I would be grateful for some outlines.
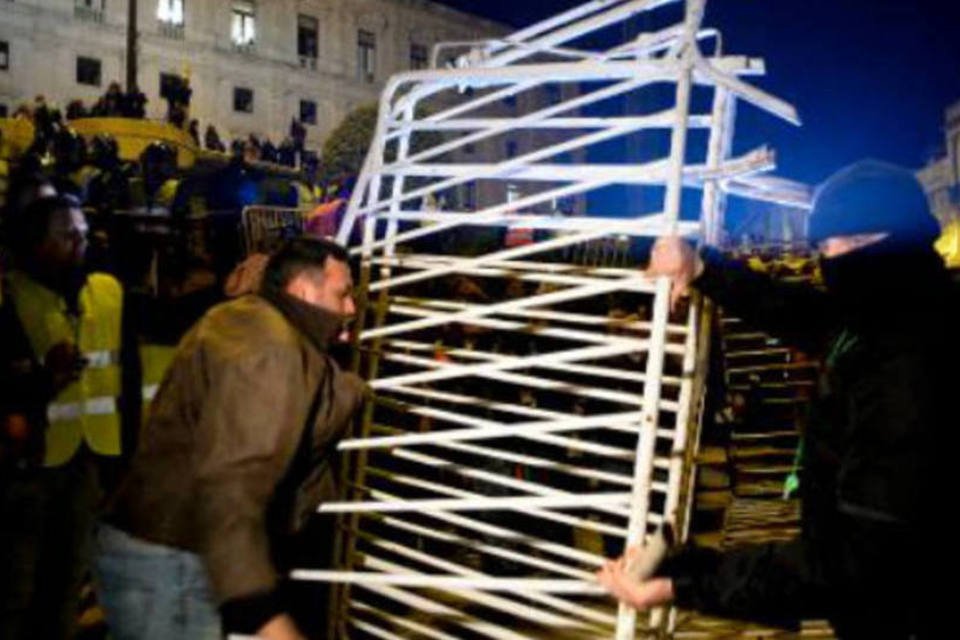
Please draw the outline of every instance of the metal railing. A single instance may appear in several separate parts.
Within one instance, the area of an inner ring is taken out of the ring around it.
[[[74,7],[74,17],[79,20],[84,21],[103,24],[105,20],[104,10],[77,4]]]
[[[160,20],[158,23],[158,33],[163,37],[174,40],[185,40],[185,26],[183,22],[176,23],[168,21]]]
[[[682,536],[687,530],[708,326],[697,302],[671,316],[668,281],[648,278],[626,261],[621,237],[646,241],[675,233],[717,242],[729,192],[774,202],[796,199],[796,192],[758,175],[774,168],[773,154],[765,148],[732,157],[735,107],[745,102],[793,123],[799,120],[792,106],[742,81],[741,76],[761,74],[763,61],[701,52],[700,42],[717,34],[701,27],[706,0],[596,0],[471,51],[453,68],[408,72],[391,78],[381,100],[377,130],[338,237],[361,261],[358,368],[375,392],[358,432],[338,447],[351,461],[346,500],[321,506],[320,513],[339,517],[348,537],[337,546],[337,571],[296,570],[293,578],[336,583],[333,637],[353,636],[347,629],[390,638],[437,628],[432,637],[553,638],[568,632],[577,637],[633,639],[637,632],[637,611],[604,598],[592,575],[605,559],[598,546],[646,545],[655,529],[672,523]],[[661,200],[647,215],[556,217],[536,212],[548,202],[619,186],[655,189]],[[680,22],[603,51],[576,51],[575,43],[666,5],[685,10]],[[424,204],[463,184],[528,184],[521,197],[470,210],[438,211]],[[591,162],[588,148],[643,132],[663,136],[666,152],[651,160],[611,164]],[[616,117],[588,117],[591,106],[667,87],[672,105],[657,113],[632,112]],[[455,159],[465,146],[514,136],[536,141],[515,157],[490,157],[469,164]],[[538,230],[529,243],[507,247],[477,243],[479,235],[517,228]],[[495,107],[510,97],[531,95],[551,84],[565,87],[554,101],[518,100],[516,113],[507,118]],[[624,320],[611,314],[610,299],[645,311],[649,320]],[[661,612],[643,619],[644,632],[671,627],[675,615]],[[694,83],[713,92],[707,109],[692,99]],[[444,133],[426,149],[411,142],[428,131]],[[681,193],[698,189],[700,201],[691,206]],[[564,153],[576,157],[569,165],[552,161]]]

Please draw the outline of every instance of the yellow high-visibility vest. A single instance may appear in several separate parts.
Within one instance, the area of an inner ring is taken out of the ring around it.
[[[121,435],[118,400],[121,390],[121,373],[119,363],[123,293],[119,281],[106,274],[91,274],[79,295],[79,318],[71,315],[62,296],[21,272],[14,272],[9,275],[9,293],[36,357],[40,362],[52,347],[63,342],[75,344],[88,362],[79,379],[59,393],[48,405],[44,466],[52,467],[66,464],[76,453],[84,441],[94,453],[106,456],[118,456],[121,452]]]
[[[142,379],[142,420],[146,420],[149,415],[149,409],[152,402],[159,390],[162,381],[174,358],[177,347],[157,344],[142,344],[139,349],[141,363]]]

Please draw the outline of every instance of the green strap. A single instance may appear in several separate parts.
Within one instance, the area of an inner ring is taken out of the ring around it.
[[[837,359],[852,348],[858,342],[858,337],[848,330],[844,330],[834,341],[826,358],[827,367],[833,367]],[[785,480],[783,487],[783,499],[789,499],[799,490],[800,486],[799,474],[805,441],[801,436],[796,452],[792,470]]]
[[[784,483],[783,490],[783,499],[790,499],[794,493],[798,491],[800,486],[799,474],[805,443],[805,439],[801,437],[796,452],[791,473],[787,477]]]

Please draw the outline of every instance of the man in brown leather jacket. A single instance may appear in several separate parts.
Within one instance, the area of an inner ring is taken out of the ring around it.
[[[335,486],[330,464],[335,447],[362,401],[363,385],[358,377],[342,371],[326,351],[329,343],[345,336],[345,322],[354,314],[353,287],[345,249],[327,240],[294,239],[269,259],[259,295],[248,295],[212,308],[184,337],[152,407],[131,468],[98,535],[98,580],[112,635],[119,640],[185,638],[205,640],[233,633],[285,640],[302,638],[279,591],[284,567],[278,566],[278,552],[322,501],[332,498]]]

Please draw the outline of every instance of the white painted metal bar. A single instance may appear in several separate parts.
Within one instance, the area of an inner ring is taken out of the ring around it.
[[[379,585],[371,582],[361,582],[356,585],[366,590],[401,603],[416,610],[435,615],[442,619],[494,640],[528,640],[516,632],[501,625],[482,620],[470,615],[463,611],[441,604],[434,600],[390,586]],[[376,559],[368,556],[364,561],[374,567],[381,566]]]
[[[539,367],[546,369],[629,382],[636,382],[643,383],[646,378],[645,374],[636,374],[612,367],[606,367],[565,363],[561,365],[539,365]],[[489,354],[475,350],[459,349],[444,349],[445,355],[466,359],[492,360],[497,358],[497,354]],[[420,343],[413,343],[409,341],[390,340],[389,345],[394,348],[417,350],[435,350],[437,346]],[[663,385],[678,386],[681,382],[681,378],[676,376],[663,376]],[[643,354],[643,351],[630,351],[626,354]]]
[[[524,620],[557,628],[591,629],[593,625],[585,624],[577,618],[559,616],[552,612],[538,610],[523,602],[519,602],[477,590],[454,590],[455,594],[463,596],[466,600],[504,612]],[[481,580],[495,577],[486,574],[397,543],[383,540],[367,535],[365,537],[370,545],[399,556],[403,556],[415,562],[446,572],[451,577],[461,577]],[[514,591],[525,599],[543,604],[563,612],[568,611],[567,601],[552,596],[547,592],[530,591]],[[395,565],[391,570],[401,572],[403,568]],[[583,580],[574,581],[582,584]]]
[[[560,218],[553,216],[518,214],[510,214],[494,220],[489,220],[486,224],[490,226],[515,227],[523,227],[540,230],[563,231],[584,231],[595,228],[598,222],[598,218]],[[620,219],[614,218],[602,218],[602,222],[609,235],[617,235],[637,237],[658,237],[664,226],[664,222],[655,217],[644,218],[639,221],[624,217]],[[394,219],[401,222],[429,223],[434,222],[457,222],[461,226],[474,224],[476,213],[470,213],[415,211],[404,211],[397,213],[385,213],[374,216],[379,219]],[[696,234],[699,230],[699,223],[680,223],[678,235],[689,236]],[[408,261],[410,257],[406,256],[401,260]]]
[[[529,547],[537,553],[545,553],[594,568],[599,568],[603,563],[604,559],[586,551],[543,539],[528,533],[521,534],[516,531],[468,517],[460,513],[448,512],[428,512],[423,514],[416,514],[441,522],[456,526],[513,543],[522,544]],[[381,490],[370,490],[370,497],[379,500],[398,500],[397,496]]]
[[[644,351],[648,346],[648,342],[644,339],[609,336],[576,330],[545,327],[532,330],[528,323],[505,320],[490,319],[480,315],[470,321],[471,326],[505,330],[509,332],[534,333],[539,336],[570,340],[579,340],[587,344],[623,347],[626,353]],[[447,315],[440,306],[427,304],[417,307],[398,305],[391,306],[392,312],[402,315],[425,318]],[[486,306],[463,303],[455,306],[461,311],[471,310],[486,314]],[[521,356],[490,354],[492,359],[517,359]],[[579,279],[582,283],[576,286],[590,286]]]
[[[545,438],[534,429],[527,428],[530,432],[523,432],[517,431],[519,438],[554,444],[581,451],[594,453],[614,458],[627,458],[633,451],[615,448],[608,445],[586,446],[590,443],[569,437],[561,439],[556,437],[549,439]],[[499,429],[505,426],[501,423],[473,416],[466,416],[448,410],[418,407],[408,409],[407,413],[438,420],[447,423],[459,425],[465,425],[475,429]],[[638,432],[635,428],[620,422],[612,422],[602,425],[603,429],[634,435]],[[547,424],[553,421],[564,420],[577,414],[559,413],[551,419],[538,424]],[[385,398],[381,396],[377,401],[383,403]],[[581,442],[584,446],[580,447],[576,444]]]
[[[384,513],[446,511],[484,511],[514,509],[539,509],[586,508],[588,503],[592,505],[620,505],[626,507],[630,501],[631,494],[627,492],[617,492],[559,496],[486,497],[467,499],[415,499],[395,501],[376,501],[329,504],[321,505],[318,513],[344,513],[367,512]]]
[[[554,579],[439,576],[420,574],[403,574],[344,572],[313,570],[294,570],[290,576],[297,580],[334,582],[396,586],[411,588],[429,588],[442,589],[450,591],[465,590],[498,591],[512,593],[521,593],[537,592],[573,595],[602,595],[605,591],[597,585],[590,585],[578,580]]]
[[[457,637],[439,631],[428,626],[414,621],[405,617],[393,615],[371,606],[358,602],[352,602],[351,608],[363,614],[371,613],[381,619],[394,625],[399,626],[434,640],[458,640]]]
[[[539,307],[591,297],[617,291],[626,291],[642,289],[649,284],[649,279],[639,274],[621,279],[595,283],[587,286],[573,287],[560,291],[532,296],[528,298],[492,304],[485,309],[473,308],[438,319],[422,320],[403,324],[396,327],[391,327],[368,331],[361,335],[363,339],[413,331],[453,322],[464,322],[474,317],[534,307]],[[413,281],[418,281],[457,272],[457,267],[444,267],[421,272],[422,277],[409,276],[401,282],[400,278],[392,278],[376,288],[383,288]],[[461,264],[485,264],[479,260],[464,260]],[[524,251],[524,256],[535,251]],[[599,237],[604,234],[595,234]]]
[[[402,636],[399,636],[372,624],[359,620],[353,620],[351,625],[377,638],[384,640],[403,640]]]
[[[625,486],[632,486],[632,478],[627,476],[590,468],[585,465],[576,466],[560,463],[553,460],[492,448],[460,443],[438,443],[433,446],[478,456],[485,457],[541,469],[556,471],[569,475],[596,481]]]
[[[508,374],[504,379],[502,371],[495,372],[481,372],[476,376],[497,380],[507,380],[511,382],[529,381],[529,386],[533,386],[546,389],[562,389],[573,394],[622,404],[638,406],[642,403],[631,394],[619,391],[610,391],[603,388],[589,387],[541,377],[518,376],[514,374]],[[388,352],[382,352],[390,360],[412,364],[420,364],[426,367],[442,370],[449,370],[452,365],[446,362],[433,359],[420,358]],[[661,399],[659,406],[662,411],[675,412],[680,407],[676,401]],[[568,373],[578,371],[578,367],[571,365],[558,365],[554,367],[541,367],[548,369],[564,370]],[[484,353],[472,353],[470,357],[484,360]],[[383,390],[393,391],[396,387],[390,384],[389,389],[384,385]],[[623,430],[613,425],[605,428],[617,430]],[[447,418],[439,415],[436,417]]]
[[[627,12],[622,13],[612,14],[608,13],[570,25],[546,35],[538,40],[530,40],[525,42],[533,48],[557,46],[621,21],[634,14],[657,7],[666,2],[673,2],[677,0],[641,0],[637,2],[632,2]],[[517,53],[508,51],[495,58],[486,58],[481,62],[482,66],[509,69],[511,63],[528,56],[531,49]],[[425,87],[412,93],[407,99],[422,99],[438,91],[428,82],[435,79],[431,76],[425,76]],[[386,96],[392,95],[394,91],[388,86]]]
[[[623,4],[626,0],[593,0],[533,24],[507,37],[493,42],[486,52],[490,54],[497,53],[518,43],[526,43],[529,39],[543,34],[557,27],[567,25],[615,5]]]
[[[624,117],[555,117],[528,124],[527,129],[607,129],[619,127],[635,127],[639,129],[672,128],[673,122],[668,111],[657,115]],[[506,118],[487,117],[477,118],[450,119],[438,122],[427,121],[415,122],[403,125],[397,124],[389,134],[388,140],[406,133],[429,131],[468,131],[481,130],[491,127],[501,127],[512,128],[514,120]],[[689,125],[693,128],[711,128],[710,116],[695,115],[690,118]]]
[[[459,588],[452,586],[448,591],[452,594],[468,602],[473,602],[508,614],[519,620],[526,620],[537,624],[581,631],[595,630],[595,625],[568,618],[562,618],[551,612],[541,612],[494,594],[503,591],[498,588],[488,589]],[[367,554],[367,564],[372,568],[378,569],[381,573],[370,573],[364,575],[372,577],[374,582],[379,582],[377,576],[382,576],[386,572],[396,576],[420,577],[429,581],[439,578],[448,580],[454,586],[457,578],[482,582],[498,580],[479,573],[465,570],[457,565],[427,556],[417,551],[393,543],[385,542],[378,545],[386,551],[415,558],[418,562],[448,569],[453,575],[448,574],[441,576],[421,573],[387,560]],[[543,580],[544,589],[539,589],[523,592],[508,592],[523,597],[552,603],[564,601],[550,595],[552,587],[565,594],[567,587],[561,580]]]
[[[486,378],[502,382],[544,390],[556,391],[588,398],[638,406],[642,403],[637,398],[621,392],[594,388],[568,382],[549,379],[542,377],[497,371],[478,374],[478,377]],[[433,366],[439,368],[446,365],[433,360],[389,353],[385,358],[392,361]]]
[[[628,373],[613,369],[575,364],[576,360],[593,358],[600,359],[616,356],[645,353],[644,348],[636,349],[627,344],[606,347],[601,351],[591,351],[582,358],[573,356],[567,351],[559,351],[556,358],[549,360],[535,356],[514,356],[465,350],[443,350],[446,356],[459,356],[465,359],[480,360],[492,363],[504,363],[512,366],[502,366],[468,370],[463,365],[436,360],[428,365],[421,360],[406,360],[410,363],[422,363],[436,370],[452,371],[456,376],[473,375],[484,377],[491,373],[521,368],[538,368],[592,376],[642,382],[646,378],[641,375],[631,378]],[[501,324],[509,324],[485,320],[478,320],[471,326],[493,328]],[[410,344],[410,341],[390,340],[386,344],[399,347]],[[620,394],[619,400],[627,404],[637,403],[630,396]],[[661,407],[668,410],[676,410],[675,405],[669,401],[663,400]],[[604,392],[606,399],[618,400],[618,392]],[[393,378],[390,383],[383,382],[378,387],[383,388],[397,386]],[[680,347],[671,345],[666,351],[675,354],[680,351]],[[531,331],[534,335],[552,337],[548,332]],[[435,378],[442,379],[452,377],[444,374]],[[679,378],[671,378],[673,384],[678,382]],[[431,347],[424,343],[420,343],[421,347]]]
[[[411,524],[393,517],[386,517],[380,522],[407,532],[415,533],[423,537],[458,543],[469,548],[475,549],[501,558],[505,558],[542,569],[553,571],[583,582],[593,582],[593,573],[574,569],[551,562],[545,562],[533,556],[512,552],[492,545],[479,543],[459,536],[429,528]],[[531,592],[520,594],[526,599],[545,604],[555,609],[572,615],[582,620],[605,626],[613,626],[616,621],[615,617],[587,607],[540,593]],[[418,552],[417,556],[420,561],[462,575],[483,576],[481,572],[470,570],[460,565],[442,561],[432,556],[425,556]],[[374,537],[368,537],[374,545],[380,544]],[[407,549],[399,553],[406,553],[414,550]]]
[[[456,179],[458,183],[465,178],[472,180],[490,180],[504,178],[514,181],[555,183],[560,182],[581,182],[585,177],[583,169],[575,165],[545,162],[533,164],[533,158],[521,157],[511,161],[515,165],[482,170],[483,163],[449,163],[407,164],[384,168],[383,175],[428,178],[447,178]],[[684,168],[683,184],[692,187],[702,187],[705,181],[727,178],[731,179],[748,171],[763,171],[771,169],[774,163],[768,150],[761,148],[742,158],[735,165],[732,161],[729,167],[719,166],[711,168],[704,165],[690,165]],[[622,164],[594,164],[594,171],[609,178],[610,184],[633,185],[662,185],[668,167],[664,163],[656,162],[648,169]],[[441,182],[433,186],[437,192],[454,185]],[[612,129],[610,137],[620,137],[625,134],[622,129]],[[548,157],[556,155],[551,148],[536,154]],[[443,220],[443,215],[436,215],[437,219]]]
[[[433,467],[451,470],[461,476],[480,480],[493,484],[523,491],[530,495],[553,496],[574,495],[568,491],[563,491],[528,481],[511,478],[502,474],[472,468],[460,465],[450,460],[402,449],[395,449],[389,453],[399,458]],[[613,509],[600,505],[588,504],[588,508],[622,517],[625,515],[618,509]],[[654,489],[666,493],[668,489],[667,485],[663,483],[654,483]]]
[[[659,376],[664,366],[664,352],[661,345],[665,342],[670,300],[670,282],[661,277],[655,299],[652,318],[654,326],[650,337],[655,347],[648,353],[647,376],[650,381],[644,388],[644,405],[641,425],[650,435],[638,437],[635,477],[626,544],[630,546],[645,543],[650,513],[650,484],[652,480],[652,462],[656,445],[652,432],[658,423],[659,415],[658,404],[661,392]],[[673,180],[668,183],[664,211],[673,220],[679,220],[680,214],[683,167],[685,160],[688,130],[686,124],[691,104],[693,52],[696,48],[692,35],[699,29],[703,6],[701,0],[687,0],[685,26],[687,38],[686,47],[682,54],[685,70],[677,85],[675,98],[677,114],[677,124],[673,130],[670,149]],[[622,602],[619,606],[619,618],[615,636],[617,640],[630,640],[636,636],[636,610]]]
[[[574,264],[511,260],[490,260],[483,263],[492,267],[513,269],[521,271],[541,271],[545,273],[588,273],[593,276],[601,277],[618,278],[624,280],[638,276],[638,270],[622,268],[597,266],[597,267]],[[458,261],[458,257],[417,254],[414,259],[423,259],[442,264],[447,264]],[[670,327],[682,332],[687,328],[680,324],[675,324]],[[594,221],[605,224],[605,220]],[[648,277],[646,281],[653,282]],[[652,287],[649,293],[653,293]]]
[[[432,511],[465,511],[488,510],[489,504],[485,504],[471,508],[479,500],[489,500],[484,495],[455,488],[398,473],[393,473],[370,467],[368,472],[393,483],[416,487],[448,496],[456,496],[450,499],[429,499],[434,506],[440,505],[440,509],[427,509],[420,513],[428,513]],[[529,504],[523,507],[517,507],[508,502],[504,509],[514,511],[529,516],[577,528],[615,536],[624,535],[626,530],[622,527],[615,526],[589,519],[572,516],[568,514]],[[406,499],[386,501],[395,504],[392,512],[409,512],[414,510],[406,508]],[[348,513],[366,513],[371,510],[355,506],[365,503],[353,502],[346,507]],[[336,507],[326,513],[336,513]],[[325,513],[322,505],[319,513]],[[495,498],[503,501],[507,498]],[[455,507],[444,506],[449,505],[459,505]]]
[[[484,428],[450,429],[434,433],[419,433],[406,435],[342,441],[337,448],[344,451],[349,450],[421,445],[444,441],[463,441],[520,436],[527,434],[582,430],[591,428],[606,427],[615,424],[632,424],[642,420],[642,412],[633,411],[620,413],[585,416],[567,416],[562,419],[492,426]]]
[[[454,543],[492,555],[560,574],[572,579],[589,580],[593,579],[593,573],[554,562],[542,560],[533,555],[514,552],[507,549],[490,544],[486,544],[444,531],[413,524],[398,518],[389,516],[381,519],[380,523],[389,526],[427,538],[435,539],[450,543]],[[600,615],[599,620],[612,622],[613,619]]]
[[[567,324],[577,324],[596,327],[616,327],[637,332],[648,332],[652,327],[651,322],[641,321],[624,321],[617,319],[612,319],[608,316],[593,316],[579,313],[563,312],[556,312],[538,309],[522,309],[514,311],[509,310],[500,314],[502,315],[557,322]],[[456,309],[462,309],[468,307],[465,303],[450,301],[441,301],[421,298],[422,304],[436,304],[439,308]],[[670,324],[668,328],[668,333],[685,336],[688,332],[686,325]],[[398,304],[415,304],[417,300],[401,296],[394,296]]]
[[[586,441],[577,438],[538,433],[524,433],[515,437],[577,451],[613,459],[632,460],[634,451]],[[435,417],[454,422],[452,412],[420,407],[409,412],[424,417]],[[480,419],[467,417],[458,422],[484,428],[501,425],[488,421],[476,421]],[[463,443],[458,442],[435,441],[430,444],[465,451]],[[389,433],[403,432],[402,430],[396,429]],[[425,397],[430,397],[424,394],[413,394]]]
[[[477,258],[451,260],[447,264],[404,276],[386,280],[376,283],[376,290],[394,287],[440,277],[496,262],[508,262],[516,258],[540,253],[602,238],[609,234],[605,231],[598,232],[580,232],[527,246],[500,251]],[[577,288],[530,298],[533,302],[522,300],[490,305],[498,311],[548,304],[597,295],[611,291],[613,286],[625,291],[634,290],[652,292],[651,281],[640,274],[635,273],[621,279],[604,282],[598,281]]]

